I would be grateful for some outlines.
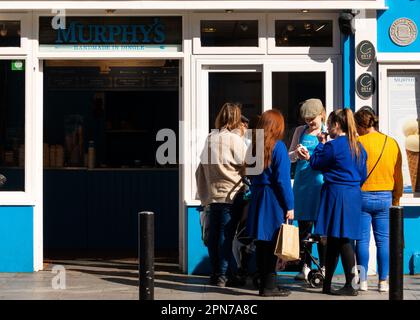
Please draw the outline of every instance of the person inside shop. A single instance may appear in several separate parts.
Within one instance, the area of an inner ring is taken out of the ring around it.
[[[241,173],[246,152],[246,146],[242,136],[243,134],[241,118],[241,105],[236,103],[225,103],[216,117],[215,126],[217,130],[212,131],[207,137],[204,149],[201,155],[201,161],[195,174],[197,183],[197,194],[202,206],[209,206],[209,212],[208,249],[211,266],[210,284],[223,287],[235,284],[235,278],[232,274],[231,264],[233,260],[232,244],[237,224],[237,220],[232,209],[232,204],[236,194],[240,191],[243,185]]]
[[[402,156],[397,142],[392,138],[378,131],[378,119],[373,109],[369,107],[364,107],[355,112],[355,120],[359,137],[359,141],[365,149],[368,155],[367,166],[368,176],[362,187],[362,202],[361,239],[356,242],[356,256],[358,265],[363,266],[360,275],[360,291],[368,291],[367,275],[369,256],[369,249],[371,230],[372,227],[377,249],[377,259],[379,280],[377,289],[381,292],[385,292],[389,291],[389,286],[387,280],[389,272],[389,208],[393,205],[398,206],[403,192],[402,163]]]
[[[318,138],[319,134],[326,131],[325,124],[326,112],[321,100],[317,99],[308,99],[302,105],[300,111],[301,118],[305,121],[305,125],[300,126],[295,129],[292,141],[289,150],[289,157],[292,163],[297,162],[295,171],[293,188],[295,203],[294,207],[295,219],[298,220],[299,234],[301,243],[300,248],[304,248],[302,241],[308,237],[312,232],[314,224],[318,216],[321,193],[321,189],[323,184],[323,176],[321,172],[312,169],[308,161],[314,150],[319,143]],[[294,277],[297,280],[307,280],[309,272],[311,271],[311,257],[303,251],[300,258],[303,262],[302,271]],[[324,241],[319,241],[318,244],[319,262],[325,276],[325,263],[326,247]],[[310,253],[311,251],[311,246],[307,246]]]
[[[362,145],[358,142],[356,127],[352,111],[348,108],[335,110],[329,115],[327,123],[329,136],[334,140],[326,142],[326,135],[321,133],[318,138],[320,142],[309,159],[311,169],[321,171],[324,176],[324,182],[321,193],[321,198],[318,217],[314,233],[323,236],[327,236],[326,276],[323,285],[323,293],[347,296],[354,296],[359,293],[352,285],[355,268],[354,240],[361,239],[361,219],[362,203],[361,186],[366,178],[366,164],[367,154]],[[331,289],[332,280],[340,255],[346,278],[345,286],[338,290]]]
[[[273,109],[263,113],[257,125],[257,129],[264,129],[263,142],[253,140],[253,150],[257,150],[256,143],[263,143],[263,159],[264,169],[262,173],[251,177],[251,198],[248,211],[247,228],[248,235],[255,239],[257,272],[259,276],[259,296],[287,296],[291,293],[289,289],[277,286],[275,269],[277,260],[274,252],[277,236],[281,225],[286,219],[293,220],[294,216],[294,201],[291,183],[290,170],[291,165],[285,143],[282,141],[285,127],[283,115],[278,111]],[[253,153],[248,150],[247,157]],[[247,158],[246,164],[252,166]]]

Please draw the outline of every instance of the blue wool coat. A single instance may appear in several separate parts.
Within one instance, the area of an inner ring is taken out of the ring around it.
[[[347,136],[340,136],[335,139],[324,144],[319,144],[310,159],[310,165],[315,170],[320,170],[324,176],[324,183],[321,193],[321,200],[318,218],[315,227],[315,233],[317,234],[339,238],[348,238],[354,240],[360,239],[361,235],[361,210],[362,206],[361,187],[366,178],[366,165],[367,155],[360,143],[361,153],[359,161],[351,153]]]
[[[275,241],[279,229],[284,220],[286,212],[294,208],[294,200],[291,182],[290,171],[291,166],[286,145],[281,141],[277,141],[273,151],[271,165],[267,168],[259,176],[254,176],[251,180],[251,199],[248,211],[247,230],[249,236],[257,240],[271,241]]]

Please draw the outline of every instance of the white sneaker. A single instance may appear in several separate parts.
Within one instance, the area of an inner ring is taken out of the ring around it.
[[[361,279],[359,289],[361,291],[368,291],[368,284],[367,280],[363,281]]]
[[[389,285],[387,281],[385,280],[381,281],[379,281],[378,286],[379,293],[380,292],[388,292],[389,290]]]
[[[303,267],[302,271],[295,276],[295,280],[306,280],[308,279],[308,275],[311,270],[306,264]]]

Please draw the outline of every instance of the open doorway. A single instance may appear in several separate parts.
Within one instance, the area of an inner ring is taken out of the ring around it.
[[[283,113],[286,123],[285,142],[288,148],[289,147],[296,127],[304,124],[304,120],[300,118],[300,106],[306,99],[315,98],[322,100],[324,106],[326,106],[326,76],[325,72],[272,72],[272,107],[279,110]]]
[[[159,144],[156,140],[156,133],[165,127],[178,133],[179,119],[179,62],[175,60],[57,60],[44,62],[44,254],[46,258],[108,258],[137,257],[138,233],[137,213],[144,210],[155,212],[155,238],[156,256],[164,256],[178,261],[178,165],[159,165],[154,158]]]

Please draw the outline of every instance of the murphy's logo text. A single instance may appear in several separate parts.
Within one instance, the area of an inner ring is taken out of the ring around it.
[[[151,24],[111,24],[107,25],[93,24],[85,24],[75,21],[68,24],[67,28],[63,29],[58,29],[55,42],[57,44],[112,44],[116,43],[125,44],[161,44],[165,42],[166,38],[165,27],[159,18],[155,18]]]

